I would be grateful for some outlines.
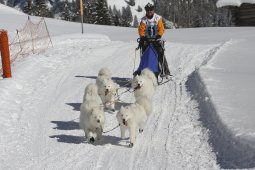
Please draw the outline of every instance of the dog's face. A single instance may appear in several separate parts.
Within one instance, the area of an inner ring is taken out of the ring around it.
[[[116,94],[117,88],[117,84],[116,84],[111,80],[104,80],[103,83],[103,90],[105,94],[103,95],[108,95],[110,93],[114,95]]]
[[[93,122],[94,125],[98,127],[100,127],[100,125],[104,123],[104,114],[103,110],[98,108],[94,108],[92,111],[92,113],[90,117],[90,121]]]
[[[122,125],[123,123],[126,127],[128,125],[128,121],[132,118],[132,115],[130,107],[121,107],[121,108],[118,114],[119,114],[120,120],[118,120],[122,122]]]
[[[135,76],[132,82],[132,88],[134,88],[136,90],[141,88],[145,82],[145,81],[144,77],[138,75],[136,76]]]

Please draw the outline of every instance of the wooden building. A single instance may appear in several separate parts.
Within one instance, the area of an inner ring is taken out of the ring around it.
[[[255,26],[255,0],[254,1],[236,0],[218,0],[217,4],[217,8],[218,7],[228,8],[231,12],[231,25],[236,26]],[[253,2],[251,3],[245,3],[247,2]]]

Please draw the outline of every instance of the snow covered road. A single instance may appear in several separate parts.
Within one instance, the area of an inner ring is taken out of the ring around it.
[[[121,80],[132,77],[136,43],[114,42],[105,37],[94,35],[87,35],[82,37],[78,35],[56,37],[53,41],[55,47],[40,55],[31,55],[16,62],[13,70],[14,78],[9,80],[2,80],[0,89],[1,97],[1,106],[7,106],[0,111],[2,126],[0,150],[0,169],[133,169],[219,169],[215,156],[208,142],[208,131],[201,124],[196,101],[192,100],[187,91],[185,84],[189,75],[207,61],[221,45],[195,45],[167,43],[167,57],[171,71],[175,76],[174,80],[157,88],[153,100],[154,112],[150,117],[143,133],[139,134],[133,148],[127,148],[127,140],[121,140],[119,128],[105,134],[103,140],[94,144],[90,144],[85,141],[83,131],[79,129],[78,121],[79,113],[79,107],[81,103],[85,86],[90,83],[95,82],[98,70],[102,67],[107,67],[111,69],[116,80]],[[106,123],[105,130],[111,129],[117,125],[115,113],[106,113]],[[126,93],[121,96],[122,101],[118,106],[134,102],[133,93]],[[139,64],[138,58],[135,66]],[[12,86],[4,86],[5,83]],[[8,110],[8,114],[2,112]]]

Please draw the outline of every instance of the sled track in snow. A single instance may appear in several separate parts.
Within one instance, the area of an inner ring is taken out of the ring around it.
[[[219,154],[217,147],[222,141],[219,134],[224,137],[227,132],[221,133],[220,121],[210,112],[203,113],[202,106],[209,106],[204,107],[206,111],[211,110],[212,103],[202,103],[201,98],[207,95],[206,88],[202,86],[197,70],[215,55],[225,44],[215,45],[194,45],[170,43],[166,44],[166,52],[171,71],[175,76],[174,80],[157,87],[153,100],[154,112],[150,116],[143,133],[138,134],[133,148],[128,148],[128,138],[121,140],[119,128],[104,134],[103,140],[90,145],[84,138],[84,132],[78,128],[79,107],[84,91],[85,85],[94,82],[98,71],[102,67],[109,67],[116,78],[131,78],[134,60],[133,54],[136,43],[113,42],[100,40],[86,40],[82,39],[71,39],[66,42],[59,41],[57,46],[40,58],[49,72],[43,74],[41,78],[37,76],[30,78],[37,83],[34,91],[25,98],[29,106],[23,105],[25,109],[24,116],[17,129],[24,128],[28,120],[36,120],[37,122],[32,121],[30,131],[21,131],[21,135],[30,139],[18,144],[25,149],[18,151],[12,149],[16,145],[10,143],[6,151],[15,151],[15,155],[11,154],[7,159],[16,162],[23,162],[22,166],[17,164],[13,165],[12,169],[84,169],[120,169],[124,170],[129,169],[149,170],[154,169],[219,169],[217,162],[223,167],[232,167],[228,164],[224,166],[226,154]],[[106,113],[106,122],[105,131],[117,125],[116,113]],[[134,97],[132,93],[125,93],[120,97],[124,101],[117,104],[124,105],[134,102]],[[238,167],[233,158],[230,163]],[[24,85],[27,89],[31,88],[29,83]],[[66,52],[66,48],[75,50]],[[45,88],[40,88],[43,83]],[[34,113],[35,108],[38,108],[36,113]],[[34,74],[40,74],[40,70]],[[39,142],[41,148],[37,148]],[[33,129],[37,130],[30,134]],[[249,162],[245,160],[244,164]],[[250,163],[247,167],[252,166]],[[254,158],[252,154],[250,158]]]

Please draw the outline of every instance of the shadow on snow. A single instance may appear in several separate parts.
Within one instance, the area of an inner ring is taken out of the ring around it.
[[[112,77],[112,80],[116,83],[120,85],[120,87],[124,87],[131,88],[131,80],[133,79],[129,78],[124,78],[116,77]],[[95,79],[95,81],[97,77],[95,76],[74,76],[78,78],[82,78]]]

